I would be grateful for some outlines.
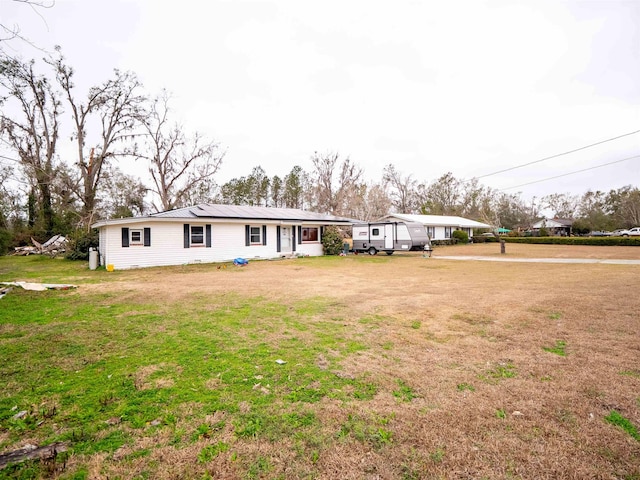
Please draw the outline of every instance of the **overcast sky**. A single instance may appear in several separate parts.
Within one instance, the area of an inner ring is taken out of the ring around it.
[[[427,183],[450,171],[458,178],[480,177],[483,184],[529,198],[552,193],[574,193],[640,185],[640,158],[618,161],[640,153],[640,133],[575,153],[496,175],[483,176],[640,129],[640,0],[400,0],[392,1],[212,0],[56,0],[54,8],[34,10],[12,0],[0,0],[0,23],[20,26],[22,34],[47,51],[60,44],[68,61],[77,71],[79,85],[99,84],[110,76],[113,68],[135,71],[151,94],[165,88],[173,93],[176,119],[220,142],[227,151],[217,182],[250,174],[252,167],[261,165],[268,175],[285,175],[297,164],[310,171],[312,152],[336,151],[363,167],[369,181],[379,181],[386,164]],[[25,58],[42,57],[42,53],[23,43],[12,41],[11,48]],[[512,187],[612,162],[618,163],[549,181]]]

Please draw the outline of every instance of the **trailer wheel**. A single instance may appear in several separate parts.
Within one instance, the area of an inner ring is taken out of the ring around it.
[[[368,251],[369,255],[376,255],[377,253],[377,249],[376,251],[375,247],[370,247]]]
[[[392,255],[394,252],[393,250],[389,250],[384,252],[388,255]]]

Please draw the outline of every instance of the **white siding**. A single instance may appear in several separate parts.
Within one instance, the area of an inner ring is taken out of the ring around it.
[[[420,220],[415,220],[419,223],[423,223],[425,227],[434,230],[434,235],[429,237],[432,240],[446,240],[445,228],[447,227],[451,228],[452,234],[454,230],[459,229],[464,231],[468,234],[471,239],[473,232],[471,228],[463,228],[456,224],[448,225],[447,226],[441,225],[435,225],[421,222]],[[395,217],[392,215],[384,218],[389,221],[406,221],[399,217]],[[431,217],[429,216],[422,216],[418,215],[412,216],[408,215],[407,217]]]
[[[122,269],[201,263],[221,262],[230,261],[235,258],[258,259],[276,258],[285,254],[277,252],[277,224],[260,221],[229,223],[216,223],[204,221],[200,219],[190,219],[185,221],[167,222],[142,221],[123,224],[107,225],[100,228],[100,251],[104,265],[110,264],[117,270]],[[184,223],[191,225],[211,225],[212,233],[212,244],[210,248],[203,246],[184,248]],[[147,247],[136,245],[122,247],[122,227],[132,229],[150,228],[151,245]],[[266,224],[267,238],[267,245],[256,245],[246,246],[245,228],[247,224],[261,227]],[[318,256],[323,254],[322,246],[320,242],[298,244],[298,230],[296,230],[296,253],[303,255]]]

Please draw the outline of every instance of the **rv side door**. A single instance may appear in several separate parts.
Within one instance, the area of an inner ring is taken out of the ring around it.
[[[385,236],[384,239],[384,248],[387,249],[393,249],[394,247],[394,225],[390,224],[386,224],[384,227]]]

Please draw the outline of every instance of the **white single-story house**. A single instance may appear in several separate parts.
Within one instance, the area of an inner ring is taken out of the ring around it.
[[[539,232],[541,228],[547,229],[548,233],[552,235],[558,235],[567,236],[571,235],[572,231],[573,220],[564,218],[555,218],[551,219],[543,218],[531,226],[532,230]]]
[[[114,269],[126,269],[144,267],[230,261],[236,258],[255,259],[275,258],[295,254],[314,256],[324,255],[321,240],[324,226],[351,226],[354,220],[296,209],[245,206],[200,204],[193,206],[137,217],[103,220],[91,225],[99,231],[99,247],[100,263]]]
[[[394,221],[417,222],[424,224],[428,234],[431,240],[443,240],[450,239],[454,230],[461,230],[467,233],[470,239],[473,237],[473,228],[484,229],[490,229],[490,225],[461,217],[455,216],[433,215],[403,214],[391,214],[382,218],[381,221]]]

